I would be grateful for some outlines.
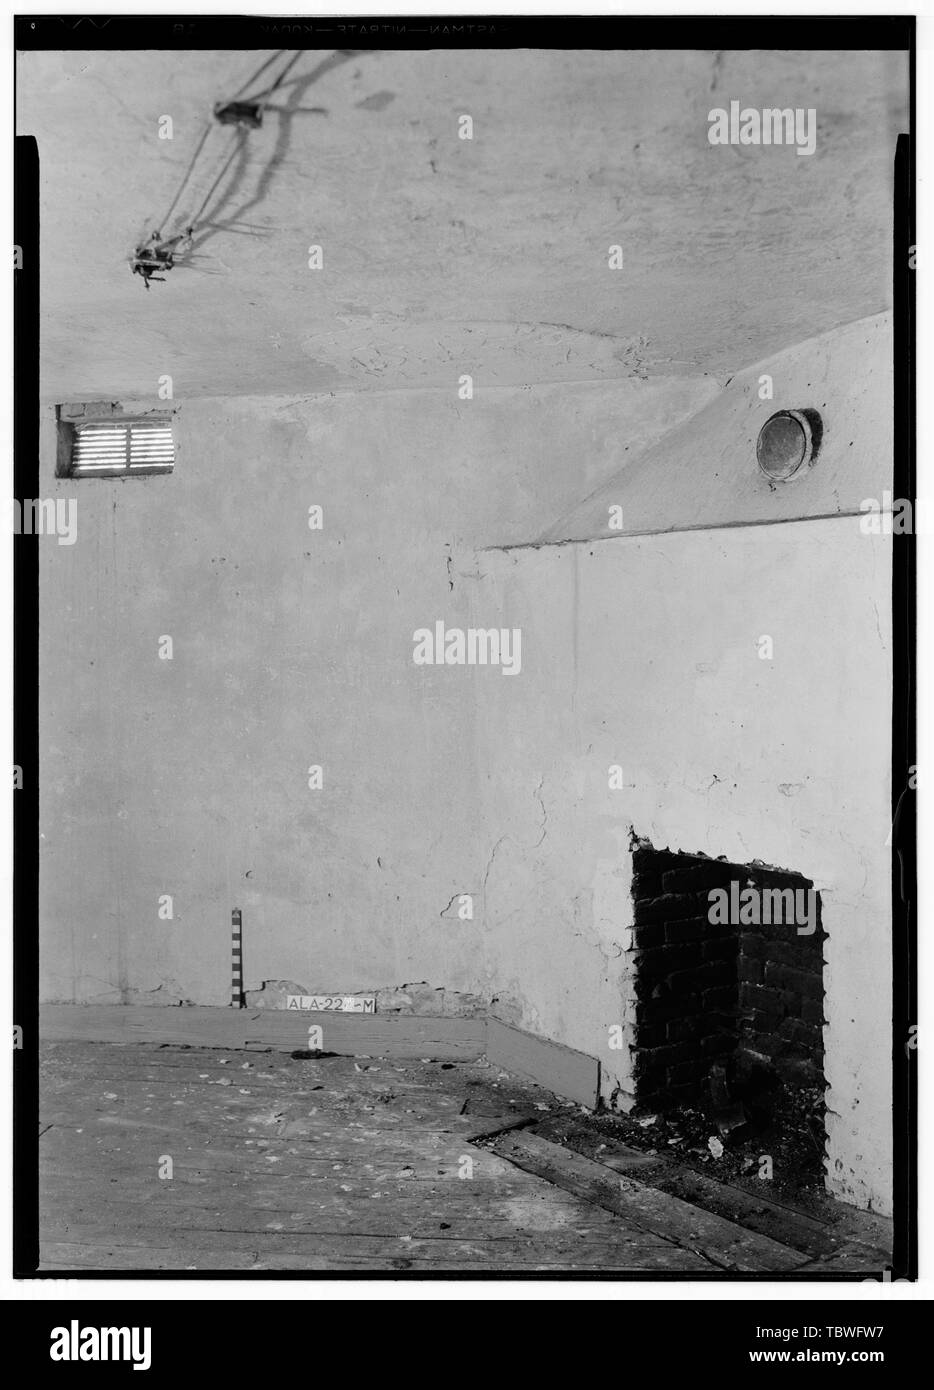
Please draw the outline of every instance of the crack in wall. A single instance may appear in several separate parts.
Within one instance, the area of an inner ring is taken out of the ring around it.
[[[541,833],[538,840],[530,845],[523,845],[508,834],[501,836],[495,843],[491,851],[483,877],[482,890],[485,902],[486,890],[489,877],[497,853],[502,844],[510,840],[526,853],[532,852],[542,845],[547,834],[548,826],[548,812],[541,794],[544,781],[543,773],[538,784],[533,792],[533,796],[539,801],[542,811]]]

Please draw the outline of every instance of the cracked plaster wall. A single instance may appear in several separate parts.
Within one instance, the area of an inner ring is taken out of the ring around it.
[[[667,531],[669,504],[681,506],[675,479],[689,450],[679,429],[655,448],[654,506],[640,487],[641,460],[632,474],[650,533],[484,552],[475,611],[500,610],[500,623],[523,632],[523,676],[480,686],[482,822],[488,827],[483,923],[488,969],[519,1006],[520,1025],[600,1058],[605,1099],[626,1106],[633,1091],[629,1057],[635,1015],[632,978],[621,958],[631,945],[630,840],[633,830],[657,847],[789,868],[813,879],[824,903],[829,1187],[850,1202],[891,1211],[890,873],[891,537],[864,535],[852,511],[892,486],[889,334],[855,336],[846,329],[796,349],[787,377],[798,391],[801,362],[809,356],[827,404],[826,454],[809,477],[789,485],[781,507],[798,506],[798,520],[730,527],[732,508],[760,488],[759,507],[775,505],[754,461],[754,412],[743,402],[743,431],[729,389],[690,424],[690,459],[707,481],[706,506],[726,524],[710,529]],[[622,1024],[625,1048],[610,1047],[612,1026]],[[763,634],[773,639],[773,659],[758,656]],[[864,385],[858,409],[850,398],[853,377]],[[763,419],[785,400],[758,404]],[[609,768],[620,767],[618,790],[609,787]],[[626,505],[626,479],[613,494]]]
[[[478,804],[477,679],[504,680],[497,670],[413,666],[413,631],[428,624],[467,625],[469,592],[482,568],[478,545],[524,540],[710,398],[711,380],[680,378],[488,390],[462,402],[454,389],[288,398],[176,401],[178,458],[171,477],[72,481],[54,479],[54,424],[45,421],[40,495],[78,497],[76,544],[41,544],[42,996],[59,1001],[228,1003],[231,909],[243,909],[245,987],[258,990],[264,980],[294,980],[315,991],[378,988],[418,980],[488,998],[496,991],[479,952],[479,923],[458,917],[459,896],[481,893],[487,844]],[[324,507],[323,531],[307,528],[312,503]],[[173,637],[173,661],[156,658],[161,635]],[[307,770],[323,765],[324,789],[309,790]],[[173,897],[173,920],[158,919],[159,897]]]

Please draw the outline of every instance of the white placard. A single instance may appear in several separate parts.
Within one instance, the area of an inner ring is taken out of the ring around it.
[[[336,995],[321,994],[323,995],[287,995],[287,1009],[301,1011],[327,1011],[369,1013],[375,1013],[376,994]]]

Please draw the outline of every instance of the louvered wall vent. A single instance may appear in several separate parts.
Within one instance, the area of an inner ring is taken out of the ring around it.
[[[73,426],[68,475],[75,477],[88,476],[109,477],[171,472],[175,462],[175,448],[171,420],[164,417],[155,419],[98,419]]]

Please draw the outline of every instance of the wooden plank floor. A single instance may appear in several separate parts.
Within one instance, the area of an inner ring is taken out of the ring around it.
[[[495,1081],[498,1071],[481,1061],[453,1062],[337,1057],[300,1060],[283,1053],[138,1043],[46,1041],[42,1047],[40,1151],[41,1259],[42,1270],[178,1270],[418,1272],[717,1272],[702,1255],[541,1180],[468,1141],[509,1121],[507,1105],[501,1118],[461,1113],[470,1083]],[[548,1094],[529,1087],[529,1104],[547,1104]]]

